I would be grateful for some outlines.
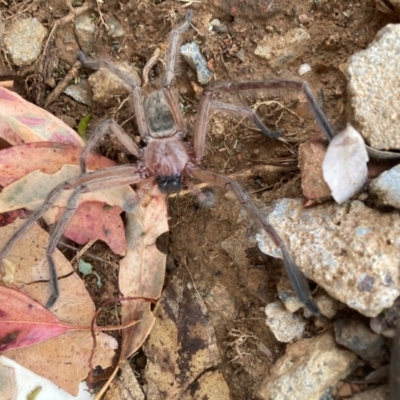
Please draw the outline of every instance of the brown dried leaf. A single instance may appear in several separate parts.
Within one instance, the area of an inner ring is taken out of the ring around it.
[[[12,145],[16,145],[24,143],[47,141],[71,144],[77,146],[83,146],[84,143],[77,133],[62,121],[45,110],[30,103],[17,94],[0,86],[0,137]]]
[[[79,383],[88,376],[89,366],[88,362],[93,345],[90,332],[75,331],[26,348],[6,351],[5,355],[36,373],[49,379],[73,395],[77,395]],[[6,259],[15,265],[14,286],[21,290],[35,300],[43,304],[47,301],[50,293],[50,288],[47,282],[49,274],[47,264],[45,260],[45,250],[49,239],[47,233],[35,224],[15,245]],[[51,310],[60,320],[69,323],[84,326],[89,326],[95,310],[94,305],[86,289],[83,281],[74,273],[71,265],[60,252],[56,250],[55,255],[56,268],[59,276],[60,297]],[[97,333],[98,344],[95,355],[94,365],[100,365],[104,368],[110,366],[117,345],[115,340],[111,337],[102,333]],[[23,221],[19,220],[12,224],[0,229],[0,248],[4,246],[11,236]]]
[[[119,281],[120,291],[124,297],[143,297],[156,300],[161,296],[165,273],[166,255],[160,252],[156,246],[156,238],[168,230],[166,200],[165,196],[159,192],[158,187],[154,188],[141,203],[136,205],[132,213],[127,214],[127,223],[126,232],[128,247],[127,256],[120,262]],[[154,318],[150,308],[150,302],[145,300],[136,300],[128,302],[122,302],[122,323],[126,324],[133,320],[141,320],[138,324],[123,331],[123,342],[122,347],[124,356],[128,357],[140,347],[148,335],[154,323]]]
[[[230,399],[228,387],[221,373],[216,369],[221,362],[214,332],[207,310],[201,298],[197,292],[187,271],[182,267],[178,273],[164,291],[154,311],[156,322],[144,347],[148,360],[144,376],[147,382],[147,398],[168,399],[176,398],[183,399],[201,399],[206,397],[211,399]]]
[[[0,185],[4,187],[22,178],[31,172],[38,170],[45,174],[51,175],[57,172],[64,164],[79,165],[79,159],[82,149],[82,147],[59,143],[47,142],[37,142],[11,147],[0,151],[0,168],[2,172],[0,179]],[[87,158],[87,165],[89,170],[95,170],[116,165],[116,163],[105,157],[93,154],[89,154]]]
[[[68,145],[53,143],[32,143],[32,144],[17,146],[0,152],[0,168],[3,172],[0,182],[5,187],[0,194],[0,212],[4,213],[9,211],[23,208],[33,210],[41,206],[52,188],[64,181],[80,174],[79,163],[80,148]],[[72,220],[65,231],[65,236],[80,244],[84,244],[91,240],[104,240],[116,254],[125,254],[126,244],[122,220],[119,215],[125,200],[133,195],[132,189],[127,185],[116,188],[88,193],[81,196],[81,203]],[[51,224],[60,218],[71,191],[65,191],[44,218],[47,223]],[[113,166],[113,162],[104,157],[92,155],[88,159],[88,168],[97,169]],[[110,209],[103,204],[118,205],[118,207]],[[85,204],[85,201],[93,201],[89,204]],[[101,203],[94,204],[93,200]]]

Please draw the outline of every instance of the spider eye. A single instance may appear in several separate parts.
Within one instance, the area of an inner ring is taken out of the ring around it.
[[[173,193],[178,192],[181,190],[182,186],[181,179],[181,175],[174,175],[170,176],[158,176],[156,177],[157,183],[159,188],[162,193]]]

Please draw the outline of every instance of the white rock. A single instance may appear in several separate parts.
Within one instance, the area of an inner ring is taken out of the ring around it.
[[[330,141],[322,166],[323,176],[325,181],[331,189],[332,195],[336,202],[340,204],[349,199],[359,192],[365,184],[368,176],[367,163],[369,159],[363,138],[349,123],[347,127]]]
[[[130,93],[126,83],[122,82],[122,80],[106,68],[101,68],[91,75],[88,80],[93,90],[93,101],[97,102],[105,107],[107,107],[115,103],[115,97],[127,97]],[[129,76],[139,84],[142,83],[135,67],[125,62],[116,62],[112,64],[121,71]]]
[[[265,308],[265,313],[267,317],[266,324],[271,330],[278,341],[282,342],[287,343],[293,340],[301,337],[305,327],[305,323],[302,317],[296,314],[292,314],[286,310],[282,302],[278,301],[273,303],[268,304]]]
[[[372,195],[376,198],[376,202],[381,205],[389,205],[400,209],[400,165],[397,165],[389,170],[384,172],[378,177],[372,180],[369,186],[369,190]]]
[[[400,119],[400,80],[396,78],[399,72],[400,58],[400,24],[389,24],[379,31],[374,40],[367,49],[357,53],[350,58],[346,70],[352,115],[355,125],[369,144],[376,149],[400,149],[400,136],[398,132],[398,123]]]
[[[299,68],[298,72],[300,76],[302,76],[311,71],[312,71],[312,69],[310,65],[308,64],[302,64]]]
[[[304,208],[301,199],[281,199],[275,205],[268,219],[282,237],[301,271],[308,277],[324,288],[328,294],[369,317],[373,317],[392,305],[400,293],[400,217],[398,213],[384,214],[366,207],[363,203],[356,201],[340,206],[333,204],[326,204],[313,208]],[[256,237],[260,249],[266,254],[276,257],[281,257],[280,250],[276,248],[267,234],[259,233]]]
[[[19,66],[30,65],[37,60],[42,50],[42,44],[47,34],[47,29],[35,18],[21,18],[13,22],[5,36],[4,41],[7,51],[10,55],[13,62]]]

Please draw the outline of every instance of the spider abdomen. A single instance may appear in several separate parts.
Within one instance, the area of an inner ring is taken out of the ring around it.
[[[158,91],[151,93],[147,98],[144,104],[144,110],[149,128],[150,134],[153,138],[164,138],[172,136],[176,133],[177,127],[175,122],[169,105],[162,90],[158,90]]]

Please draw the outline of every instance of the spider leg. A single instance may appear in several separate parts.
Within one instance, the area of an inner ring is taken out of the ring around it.
[[[259,225],[262,229],[266,231],[278,248],[282,251],[283,261],[287,274],[295,292],[300,301],[305,305],[307,309],[315,315],[320,315],[319,308],[313,300],[309,291],[305,277],[297,267],[293,259],[287,249],[285,244],[272,225],[270,225],[266,219],[253,203],[247,193],[241,185],[227,177],[222,175],[205,171],[193,167],[189,172],[193,177],[204,182],[220,187],[226,190],[232,190],[240,202],[247,211]]]
[[[83,52],[79,51],[78,54],[78,58],[84,67],[91,69],[97,70],[101,68],[107,68],[118,77],[119,77],[126,86],[131,92],[133,105],[139,132],[145,142],[149,135],[149,130],[145,116],[141,92],[140,82],[138,82],[130,76],[124,73],[115,67],[107,61],[103,60],[90,60],[85,56]]]
[[[50,237],[49,245],[46,251],[46,256],[48,263],[50,274],[51,295],[45,306],[49,308],[53,305],[59,296],[58,281],[53,255],[57,244],[66,226],[72,217],[78,204],[80,195],[83,193],[111,187],[137,183],[146,178],[136,165],[122,165],[91,172],[68,180],[55,187],[49,194],[44,204],[29,217],[26,221],[14,234],[0,253],[0,262],[6,257],[13,246],[37,220],[41,218],[45,213],[55,202],[63,190],[73,190],[72,194],[68,200],[66,210],[56,225]]]
[[[238,83],[232,82],[220,82],[209,85],[204,91],[203,96],[200,102],[195,127],[193,144],[195,153],[194,162],[199,163],[205,152],[205,142],[207,123],[210,111],[214,110],[240,114],[248,116],[263,133],[268,136],[276,137],[276,133],[270,131],[262,122],[253,110],[224,103],[211,101],[215,93],[228,93],[246,90],[293,90],[302,91],[305,95],[309,105],[317,121],[326,137],[330,140],[334,137],[334,132],[327,118],[314,97],[307,83],[302,81],[282,80],[267,80],[265,81],[259,81]]]
[[[259,81],[238,83],[232,82],[221,82],[212,85],[207,89],[213,92],[227,93],[245,90],[265,90],[269,89],[276,90],[295,90],[303,92],[307,100],[308,104],[323,132],[330,141],[335,135],[330,123],[312,93],[309,86],[305,81],[283,80],[267,80],[265,81]]]
[[[86,174],[87,170],[86,163],[86,158],[100,138],[108,132],[111,131],[117,138],[125,148],[132,154],[138,158],[140,157],[140,152],[139,148],[122,128],[112,119],[107,119],[98,124],[93,133],[90,137],[81,153],[80,158],[81,172]]]
[[[249,118],[258,128],[262,133],[264,135],[268,137],[273,138],[281,137],[282,133],[279,131],[272,131],[265,125],[257,114],[253,109],[246,107],[239,106],[226,103],[211,101],[211,111],[222,111],[229,112],[233,114],[237,114],[242,115]]]
[[[185,126],[178,102],[172,91],[171,87],[175,74],[176,61],[178,54],[178,47],[181,35],[189,29],[191,20],[193,16],[193,11],[187,10],[185,17],[185,21],[176,27],[171,33],[170,42],[168,50],[166,66],[166,71],[164,76],[162,85],[164,94],[171,109],[172,114],[180,132],[185,132]]]

